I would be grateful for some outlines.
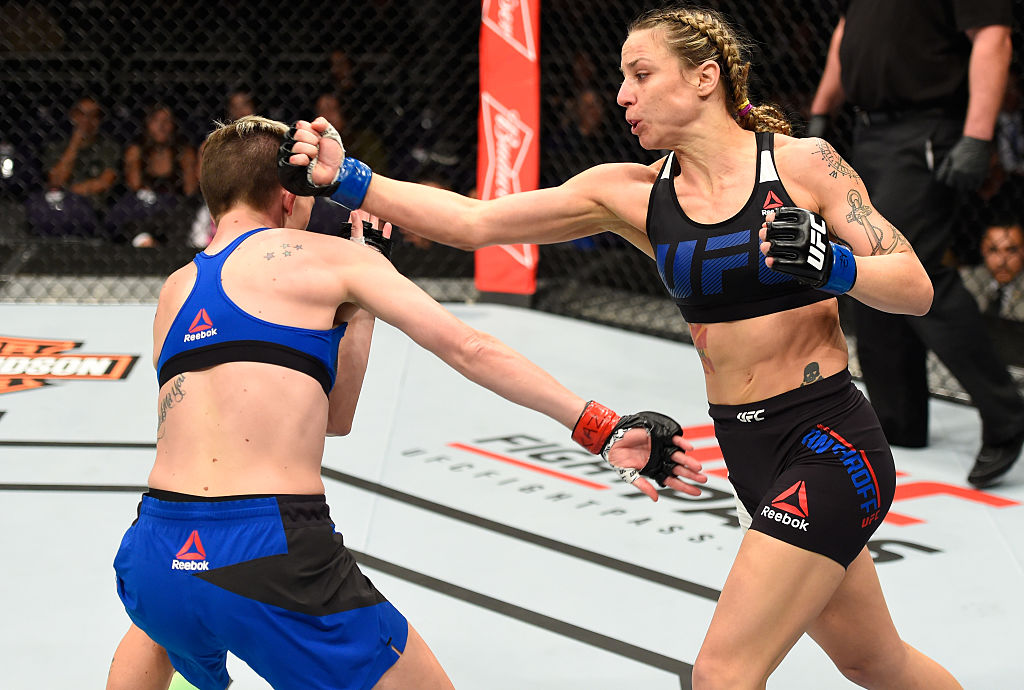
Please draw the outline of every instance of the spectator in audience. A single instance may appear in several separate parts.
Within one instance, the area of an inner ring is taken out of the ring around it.
[[[182,231],[182,220],[175,212],[181,208],[183,202],[194,196],[198,188],[197,166],[195,150],[179,136],[174,113],[167,105],[157,104],[149,109],[145,117],[143,133],[137,142],[127,147],[124,157],[125,181],[129,191],[111,210],[107,223],[110,231],[115,238],[131,238],[133,246],[150,247],[166,241],[169,234]]]
[[[52,236],[93,236],[97,228],[97,217],[105,211],[110,191],[117,180],[119,147],[100,132],[104,112],[99,102],[90,95],[77,100],[68,115],[73,127],[68,138],[48,144],[43,151],[43,168],[47,177],[48,188],[45,192],[30,197],[27,203],[27,213],[32,230],[37,234]]]
[[[254,96],[252,91],[248,86],[240,85],[230,92],[227,99],[225,111],[228,122],[233,122],[247,115],[252,115],[256,113],[256,108]]]
[[[1024,233],[1018,221],[1001,221],[989,226],[985,231],[981,241],[982,265],[961,268],[965,284],[974,292],[984,316],[987,329],[998,353],[1008,364],[1024,368],[1024,269]]]
[[[548,159],[541,186],[557,186],[563,180],[599,163],[633,160],[636,155],[631,138],[624,128],[612,125],[607,115],[611,110],[601,92],[592,87],[579,90],[567,104],[568,109],[562,124],[552,127],[546,137],[542,155]]]
[[[982,265],[962,269],[967,280],[978,287],[980,292],[977,296],[980,308],[986,316],[1024,322],[1024,245],[1024,233],[1019,222],[1013,221],[991,225],[986,229],[981,241]]]
[[[345,50],[339,47],[332,49],[328,56],[328,70],[331,80],[331,85],[335,93],[342,97],[349,96],[356,86],[352,75],[353,71],[351,60]]]
[[[246,85],[239,85],[228,93],[224,110],[225,123],[229,123],[237,120],[244,116],[256,114],[256,105],[253,90]],[[205,203],[200,203],[190,226],[188,242],[190,246],[199,249],[204,249],[212,239],[216,226]],[[205,144],[205,140],[200,144],[196,157],[196,180],[200,178],[201,172],[203,151]]]
[[[634,149],[635,141],[624,128],[611,126],[607,114],[612,111],[599,91],[591,86],[578,91],[567,104],[568,109],[562,125],[550,128],[540,151],[543,159],[540,187],[556,187],[564,180],[600,163],[636,160],[638,156]],[[605,232],[599,234],[572,240],[573,245],[581,249],[592,249],[603,247],[625,246],[624,242],[615,233]],[[646,152],[641,152],[640,159],[647,157]]]
[[[371,159],[379,166],[388,167],[388,157],[382,139],[375,133],[360,126],[351,119],[344,109],[339,95],[333,92],[325,92],[319,95],[315,103],[314,111],[317,116],[323,116],[340,132],[344,134],[346,145],[352,149],[359,152],[360,160]]]

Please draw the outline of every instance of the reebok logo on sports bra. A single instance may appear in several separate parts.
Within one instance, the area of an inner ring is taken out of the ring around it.
[[[213,325],[211,320],[205,308],[200,308],[183,338],[183,342],[190,342],[217,335],[217,330]]]

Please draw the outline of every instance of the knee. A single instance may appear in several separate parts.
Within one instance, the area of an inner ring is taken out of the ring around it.
[[[692,689],[697,690],[735,690],[739,688],[755,688],[764,686],[764,679],[751,677],[750,668],[744,668],[747,664],[739,663],[734,659],[730,660],[724,657],[707,654],[702,652],[698,656],[694,663],[692,674]]]
[[[840,659],[832,659],[838,670],[851,682],[861,687],[877,687],[888,679],[899,677],[899,670],[905,662],[908,656],[907,645],[901,640],[899,644],[883,653],[845,656]]]

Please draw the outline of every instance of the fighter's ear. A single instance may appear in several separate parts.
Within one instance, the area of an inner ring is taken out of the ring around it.
[[[695,68],[696,85],[699,95],[704,96],[710,95],[715,89],[721,79],[721,68],[717,61],[713,60],[707,60]]]
[[[293,212],[294,207],[296,200],[296,195],[282,188],[281,193],[281,203],[286,215],[290,216]]]

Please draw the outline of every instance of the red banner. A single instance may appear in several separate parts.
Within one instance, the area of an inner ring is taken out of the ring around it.
[[[480,39],[480,109],[478,135],[478,190],[480,199],[490,199],[513,193],[537,188],[539,177],[540,70],[539,65],[539,0],[482,0],[482,21]],[[479,291],[529,295],[535,293],[538,250],[535,245],[501,245],[477,250],[475,254],[475,284]]]

